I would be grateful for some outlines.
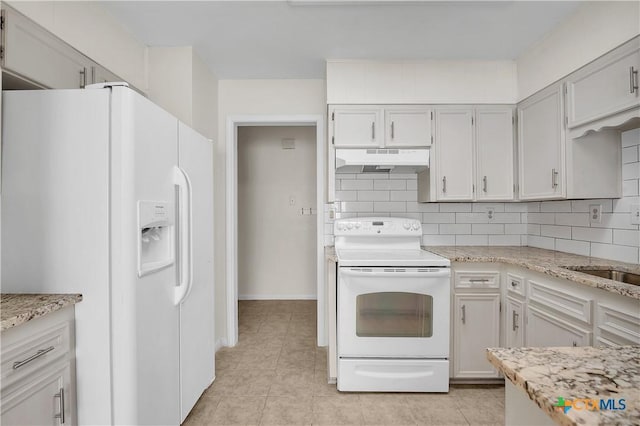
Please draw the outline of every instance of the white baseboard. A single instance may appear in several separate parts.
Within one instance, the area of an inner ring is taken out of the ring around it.
[[[222,339],[217,339],[215,342],[215,352],[219,351],[222,348],[228,346],[228,343],[226,338],[220,338]]]
[[[296,295],[244,295],[240,294],[242,295],[238,295],[238,300],[316,300],[317,298],[316,294]]]

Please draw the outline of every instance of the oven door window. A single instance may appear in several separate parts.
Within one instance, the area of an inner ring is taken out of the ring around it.
[[[433,332],[433,297],[429,295],[403,292],[380,292],[358,295],[356,299],[356,335],[360,337],[431,337]]]

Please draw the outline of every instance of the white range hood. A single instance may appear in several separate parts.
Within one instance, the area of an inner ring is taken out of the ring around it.
[[[375,172],[408,173],[416,173],[425,170],[429,165],[429,148],[402,149],[386,148],[382,149],[374,148],[369,148],[357,149],[349,148],[347,149],[336,149],[336,172],[343,173]]]

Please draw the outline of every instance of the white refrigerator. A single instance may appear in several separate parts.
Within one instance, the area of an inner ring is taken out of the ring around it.
[[[201,394],[214,381],[213,184],[213,147],[211,142],[147,99],[122,84],[77,90],[4,91],[2,101],[2,277],[1,292],[83,293],[83,301],[76,305],[76,362],[78,421],[80,425],[121,424],[177,425],[183,421]]]

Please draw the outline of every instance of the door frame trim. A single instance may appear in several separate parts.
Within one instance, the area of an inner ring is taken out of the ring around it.
[[[325,182],[325,156],[326,144],[324,133],[324,115],[238,115],[227,117],[226,124],[226,221],[226,286],[227,342],[228,346],[235,346],[238,341],[238,315],[237,311],[238,291],[238,187],[237,179],[238,165],[238,140],[238,127],[245,126],[316,126],[316,168],[317,240],[316,267],[317,289],[317,346],[327,346],[326,323],[326,291],[324,279],[324,204]]]

